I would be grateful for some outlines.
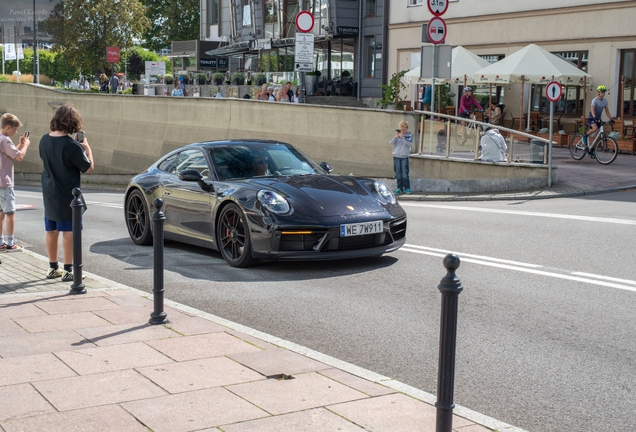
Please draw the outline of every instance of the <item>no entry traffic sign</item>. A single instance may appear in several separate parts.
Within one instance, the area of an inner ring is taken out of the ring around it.
[[[439,17],[433,17],[428,23],[427,27],[428,37],[431,43],[436,44],[440,44],[444,42],[446,36],[447,28],[445,21]]]
[[[546,86],[546,98],[552,102],[556,102],[561,98],[562,94],[562,87],[559,82],[553,81]]]
[[[314,18],[312,14],[308,11],[301,11],[297,14],[295,22],[296,27],[300,32],[304,33],[308,33],[313,29],[314,25]]]
[[[448,4],[449,0],[427,0],[427,3],[429,11],[435,16],[440,16],[444,14],[447,10],[448,8]]]

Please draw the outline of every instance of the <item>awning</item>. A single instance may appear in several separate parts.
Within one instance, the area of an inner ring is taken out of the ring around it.
[[[216,49],[204,52],[207,56],[224,56],[247,53],[251,51],[260,51],[259,46],[262,46],[262,40],[258,40],[252,39],[253,40],[236,42]],[[280,38],[278,39],[271,39],[271,47],[274,48],[295,47],[295,38]],[[314,44],[332,39],[333,39],[333,36],[327,35],[315,35]]]

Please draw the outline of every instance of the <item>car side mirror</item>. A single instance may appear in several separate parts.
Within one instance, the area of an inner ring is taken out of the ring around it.
[[[328,173],[330,173],[334,170],[333,169],[329,163],[325,162],[321,162],[320,165],[320,167]]]
[[[183,181],[188,181],[197,182],[202,189],[203,190],[213,192],[215,188],[210,184],[206,183],[202,175],[198,170],[192,169],[188,169],[179,172],[178,175],[179,179]]]

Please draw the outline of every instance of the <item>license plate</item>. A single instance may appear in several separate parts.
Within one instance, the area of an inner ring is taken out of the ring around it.
[[[349,224],[345,224],[341,225],[340,230],[340,236],[342,237],[357,236],[370,234],[383,233],[383,225],[382,221],[374,221],[372,222],[357,223]]]

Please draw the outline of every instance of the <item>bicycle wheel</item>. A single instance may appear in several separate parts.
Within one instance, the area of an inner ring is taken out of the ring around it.
[[[570,143],[570,152],[572,157],[576,160],[580,160],[584,158],[587,153],[587,147],[583,141],[583,134],[578,133],[572,136]]]
[[[605,140],[599,142],[596,146],[594,151],[595,151],[596,160],[600,163],[605,165],[611,164],[616,158],[618,153],[618,146],[616,142],[613,138],[607,137],[606,136]]]

